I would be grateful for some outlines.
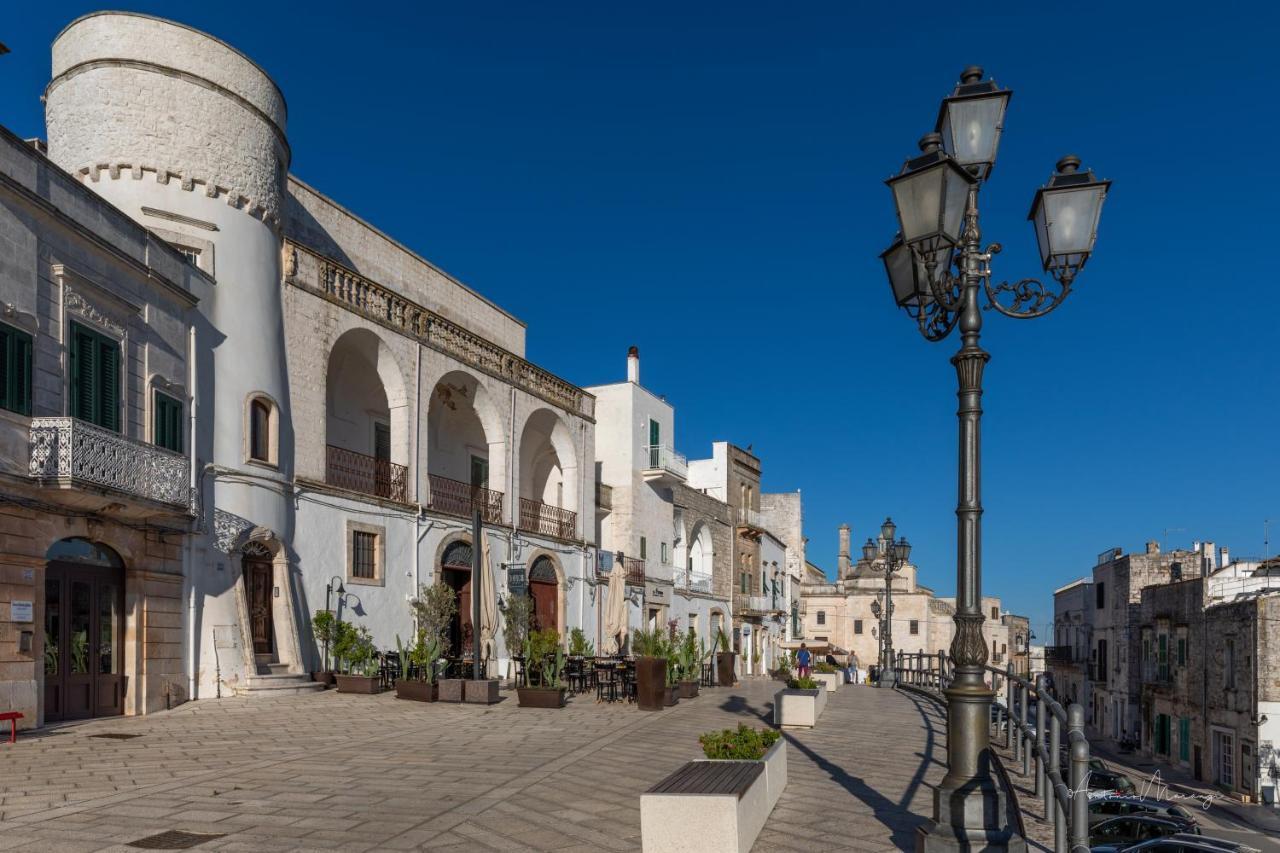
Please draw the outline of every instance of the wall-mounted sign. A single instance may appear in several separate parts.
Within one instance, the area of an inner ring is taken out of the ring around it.
[[[525,566],[510,566],[508,569],[508,587],[510,592],[515,595],[521,595],[525,594],[527,590],[526,571]]]
[[[663,603],[670,601],[670,587],[659,584],[651,583],[646,585],[645,598],[646,602]]]
[[[15,622],[24,622],[29,623],[34,621],[34,615],[33,602],[29,601],[21,601],[15,600],[10,602],[10,621]]]

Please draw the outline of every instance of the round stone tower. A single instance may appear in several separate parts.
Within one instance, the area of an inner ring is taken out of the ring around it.
[[[277,589],[289,590],[287,548],[293,536],[293,516],[288,486],[294,465],[281,299],[282,207],[290,151],[286,136],[286,105],[280,89],[256,63],[218,39],[178,23],[134,13],[101,11],[75,20],[56,37],[52,49],[52,77],[45,94],[48,153],[53,161],[160,236],[186,250],[217,283],[199,306],[196,389],[198,425],[193,433],[196,461],[244,473],[206,472],[202,477],[206,536],[188,565],[189,618],[202,620],[188,638],[188,675],[213,670],[209,627],[245,621],[240,565],[245,555],[274,560]],[[270,654],[295,666],[297,639],[277,637]],[[249,652],[244,661],[248,675],[258,663]],[[289,613],[277,614],[277,635],[282,620],[293,626]]]
[[[275,405],[273,463],[282,475],[290,472],[289,414],[280,292],[281,206],[290,153],[285,133],[286,105],[280,90],[259,66],[221,40],[176,23],[134,13],[104,12],[81,17],[63,30],[53,42],[53,77],[45,93],[49,157],[63,169],[81,176],[95,191],[162,236],[193,250],[199,265],[216,279],[213,298],[200,306],[212,329],[213,373],[199,383],[202,414],[217,414],[208,462],[241,469],[248,458],[245,409],[250,396],[260,393]],[[286,520],[260,493],[235,501],[219,493],[216,505],[280,532]]]

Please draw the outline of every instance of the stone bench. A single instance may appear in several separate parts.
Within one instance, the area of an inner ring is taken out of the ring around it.
[[[642,850],[649,853],[749,853],[786,784],[786,743],[779,739],[760,761],[699,760],[687,763],[641,795]]]

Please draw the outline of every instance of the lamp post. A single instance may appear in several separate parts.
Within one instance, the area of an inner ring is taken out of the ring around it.
[[[336,622],[341,624],[341,606],[346,593],[342,579],[334,575],[326,586],[326,602],[325,607],[326,611],[330,610],[330,602],[332,594],[336,592],[338,596],[338,609],[336,613]],[[325,641],[323,654],[324,658],[323,666],[327,671],[329,668],[329,642],[327,638]],[[334,585],[335,580],[337,585]]]
[[[980,424],[983,369],[991,356],[979,346],[982,323],[980,294],[985,294],[986,307],[1013,318],[1040,318],[1062,304],[1092,252],[1101,208],[1110,185],[1082,168],[1078,156],[1062,157],[1048,183],[1036,192],[1028,218],[1034,223],[1041,264],[1051,283],[1030,279],[991,284],[991,258],[1002,249],[997,242],[982,247],[978,208],[979,189],[991,175],[1011,92],[983,78],[982,68],[967,67],[953,93],[942,102],[935,130],[920,141],[921,154],[907,161],[900,173],[887,181],[893,195],[900,232],[882,256],[895,300],[915,321],[926,340],[940,341],[958,325],[963,343],[952,360],[959,380],[959,455],[957,525],[957,603],[951,652],[956,674],[948,690],[948,773],[935,791],[934,825],[921,831],[918,850],[1025,849],[1011,827],[1002,790],[993,777],[988,754],[989,709],[993,696],[983,677],[988,652],[982,636],[981,581]]]
[[[904,536],[895,542],[896,526],[890,517],[881,526],[881,536],[878,544],[869,538],[863,547],[863,557],[872,569],[877,556],[883,559],[885,579],[884,604],[882,608],[878,600],[872,602],[872,613],[878,618],[883,614],[880,636],[880,668],[877,687],[892,688],[896,683],[896,670],[892,636],[892,617],[894,610],[892,598],[892,580],[895,574],[909,559],[911,546]]]

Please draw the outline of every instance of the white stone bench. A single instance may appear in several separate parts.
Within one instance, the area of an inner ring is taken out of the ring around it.
[[[642,850],[650,853],[748,853],[787,784],[786,742],[779,738],[760,761],[697,760],[688,763],[641,795]]]
[[[821,687],[809,690],[788,688],[775,693],[774,706],[774,723],[784,729],[793,728],[813,728],[825,707],[827,700],[827,690]]]

